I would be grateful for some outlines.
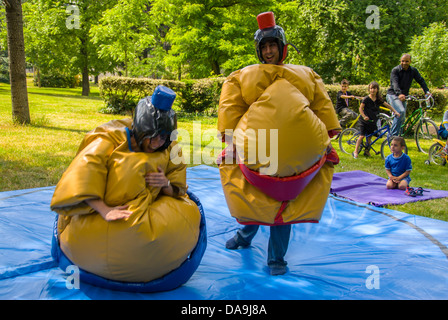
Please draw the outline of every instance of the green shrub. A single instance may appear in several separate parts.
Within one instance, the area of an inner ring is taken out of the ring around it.
[[[120,114],[131,113],[139,100],[152,94],[155,88],[159,85],[163,85],[170,88],[176,92],[177,97],[174,103],[177,108],[186,113],[202,113],[206,112],[212,114],[216,112],[222,85],[224,78],[211,78],[195,80],[188,80],[180,81],[143,78],[137,78],[115,77],[103,77],[99,83],[100,96],[105,100],[105,106],[100,111],[106,113],[113,113]]]
[[[9,59],[8,54],[6,50],[0,50],[0,82],[7,83],[9,84],[10,82],[9,67]]]
[[[181,110],[190,113],[202,113],[215,114],[217,111],[222,84],[225,78],[204,78],[206,79],[190,80],[184,80],[185,86],[181,92]]]
[[[41,87],[65,88],[76,88],[80,83],[80,77],[78,76],[68,76],[56,74],[41,74],[40,77],[40,83]],[[33,81],[35,86],[38,86],[38,80],[37,73],[34,77]]]
[[[177,93],[184,85],[182,82],[178,81],[141,78],[136,78],[112,76],[113,77],[105,77],[99,80],[99,88],[100,96],[105,100],[105,107],[101,111],[105,113],[122,114],[132,114],[133,110],[140,99],[141,99],[152,94],[155,88],[159,85],[163,85],[172,89]]]

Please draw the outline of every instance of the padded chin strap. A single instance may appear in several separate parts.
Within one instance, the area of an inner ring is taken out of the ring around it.
[[[299,55],[300,53],[300,52],[297,48],[296,46],[291,43],[287,43],[284,47],[283,49],[283,53],[282,58],[279,62],[278,64],[282,64],[285,59],[286,59],[288,51],[287,53],[287,46],[290,45],[296,50]]]

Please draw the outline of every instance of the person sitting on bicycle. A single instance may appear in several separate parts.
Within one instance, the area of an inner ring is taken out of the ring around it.
[[[337,113],[341,118],[339,122],[342,128],[346,128],[351,120],[355,120],[359,115],[350,108],[350,99],[354,99],[361,98],[355,96],[348,90],[349,84],[348,80],[344,79],[341,83],[341,90],[337,94],[337,99],[335,108]]]
[[[403,54],[401,58],[400,64],[392,69],[390,77],[390,87],[387,92],[386,98],[387,102],[393,106],[400,113],[400,117],[394,119],[391,129],[391,133],[393,136],[397,136],[401,134],[401,126],[404,122],[406,110],[406,96],[409,95],[409,90],[414,79],[418,82],[427,96],[431,94],[425,81],[416,68],[410,66],[411,60],[411,56],[408,54]]]
[[[367,136],[367,147],[365,151],[365,155],[370,156],[369,151],[369,147],[371,138],[369,136],[377,130],[377,124],[378,116],[380,109],[378,108],[382,105],[390,109],[395,115],[399,116],[399,114],[393,107],[383,100],[379,92],[379,84],[373,80],[368,86],[369,91],[369,95],[365,97],[362,101],[360,106],[359,111],[361,115],[360,122],[360,135],[356,143],[355,151],[353,153],[353,158],[358,158],[358,151],[360,146],[363,139]]]
[[[447,139],[447,144],[446,142],[444,149],[443,147],[443,152],[446,154],[448,154],[448,109],[444,114],[442,123],[441,124],[438,131],[438,135],[443,139]]]

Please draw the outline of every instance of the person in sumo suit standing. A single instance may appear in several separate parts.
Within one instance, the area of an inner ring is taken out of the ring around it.
[[[284,258],[288,248],[292,223],[307,222],[318,222],[328,195],[333,172],[333,164],[338,162],[337,154],[331,146],[329,139],[341,129],[331,101],[319,76],[310,68],[282,63],[287,54],[287,45],[284,30],[276,24],[272,11],[257,15],[258,29],[254,35],[256,51],[261,64],[246,67],[231,74],[223,85],[218,112],[218,129],[225,141],[236,141],[234,136],[229,138],[229,132],[234,132],[238,129],[246,130],[250,129],[273,128],[278,131],[279,143],[278,155],[279,161],[278,170],[268,175],[260,174],[263,165],[248,165],[232,145],[224,149],[220,162],[220,174],[224,192],[230,212],[244,227],[238,230],[235,235],[226,242],[226,249],[248,248],[261,225],[270,226],[270,236],[268,245],[267,262],[271,275],[281,275],[287,272],[287,263]],[[228,153],[233,153],[233,158],[240,164],[230,163]],[[282,190],[297,191],[291,195],[286,195]],[[307,140],[312,141],[309,148]]]

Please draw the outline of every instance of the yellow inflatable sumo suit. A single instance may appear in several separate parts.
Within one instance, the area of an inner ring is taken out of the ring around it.
[[[218,113],[218,129],[228,144],[221,157],[220,174],[224,192],[230,212],[241,224],[281,225],[302,222],[318,222],[328,197],[334,169],[332,164],[338,162],[337,155],[330,143],[329,132],[341,129],[332,103],[319,76],[311,68],[288,64],[284,65],[258,64],[246,67],[231,74],[223,84]]]
[[[51,203],[51,209],[59,214],[57,229],[61,250],[74,263],[84,270],[108,279],[125,282],[147,282],[160,277],[179,267],[194,248],[198,240],[201,215],[197,206],[186,194],[186,169],[184,164],[175,165],[170,160],[170,151],[177,142],[172,142],[168,148],[160,152],[148,153],[131,151],[128,134],[132,126],[132,119],[111,121],[88,133],[82,142],[75,158],[57,185]],[[101,199],[110,206],[129,205],[128,210],[133,212],[127,220],[106,221],[94,210],[85,203],[89,199]],[[160,194],[161,188],[151,187],[146,184],[144,176],[149,172],[157,172],[160,166],[170,181],[179,190],[176,198]]]

